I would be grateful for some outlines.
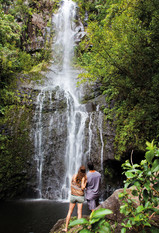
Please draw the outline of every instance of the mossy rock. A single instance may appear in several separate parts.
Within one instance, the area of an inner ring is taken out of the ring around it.
[[[50,232],[51,233],[60,233],[64,232],[63,229],[65,229],[66,223],[65,225],[66,219],[59,219],[55,225],[53,227]],[[80,225],[78,225],[71,228],[68,228],[68,229],[67,233],[76,233],[83,229],[84,228]],[[75,217],[71,217],[71,220],[69,221],[73,221],[78,218]],[[82,216],[87,219],[90,217],[88,216]]]

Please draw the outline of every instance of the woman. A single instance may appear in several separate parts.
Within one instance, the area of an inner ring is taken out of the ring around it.
[[[69,209],[66,219],[66,227],[63,231],[67,232],[68,228],[68,226],[72,213],[77,201],[77,209],[78,219],[82,218],[82,210],[84,199],[84,188],[85,190],[87,180],[86,175],[86,170],[84,166],[81,166],[79,169],[78,173],[75,175],[73,175],[71,182],[71,193]]]

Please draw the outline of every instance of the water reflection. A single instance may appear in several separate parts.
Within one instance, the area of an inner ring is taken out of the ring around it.
[[[69,203],[63,203],[51,201],[47,200],[48,201],[40,200],[23,200],[21,201],[16,201],[0,202],[0,233],[49,233],[54,224],[60,219],[65,218],[67,214]],[[87,215],[90,213],[88,209],[87,205],[85,202],[83,209],[83,214]],[[77,215],[77,210],[76,207],[73,213],[73,216]]]

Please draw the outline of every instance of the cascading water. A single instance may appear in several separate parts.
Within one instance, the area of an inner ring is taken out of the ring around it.
[[[35,120],[37,123],[36,122],[35,137],[34,141],[35,149],[35,160],[37,164],[37,185],[38,183],[37,187],[38,197],[41,198],[42,196],[42,191],[41,193],[42,187],[42,171],[43,159],[42,142],[42,128],[41,124],[42,120],[42,115],[43,103],[45,96],[45,92],[41,91],[37,97],[37,105],[35,113]]]
[[[102,123],[103,119],[102,114],[100,110],[99,109],[99,104],[97,107],[97,112],[99,113],[98,122],[98,126],[100,133],[101,147],[101,171],[103,171],[103,157],[104,143],[103,138],[102,125],[103,121]]]
[[[103,170],[103,152],[104,144],[102,134],[102,116],[98,108],[96,112],[88,113],[85,108],[85,105],[80,104],[79,100],[81,96],[81,90],[76,87],[76,79],[80,71],[75,70],[71,64],[74,54],[75,39],[77,32],[77,25],[75,24],[76,8],[76,3],[70,0],[63,0],[59,11],[53,17],[53,26],[55,31],[53,44],[52,48],[53,52],[53,60],[45,82],[43,87],[38,86],[38,92],[36,104],[35,115],[34,139],[35,157],[37,172],[37,179],[36,183],[37,189],[37,194],[38,198],[47,198],[57,200],[68,200],[71,180],[72,175],[78,171],[80,165],[85,164],[87,159],[91,159],[91,155],[94,149],[97,157],[102,159],[100,169]],[[95,132],[98,131],[99,135]]]
[[[92,123],[92,117],[93,113],[90,114],[89,127],[89,141],[88,152],[87,152],[89,156],[89,160],[91,157],[91,151],[92,137],[92,129],[91,129],[93,121]]]
[[[73,55],[75,31],[75,26],[74,22],[76,11],[76,5],[73,1],[65,0],[63,4],[58,13],[54,18],[54,23],[56,30],[57,36],[55,44],[53,46],[53,51],[59,55],[60,59],[62,58],[62,64],[57,64],[62,68],[61,70],[53,81],[57,85],[58,85],[65,90],[65,96],[67,100],[67,134],[66,151],[64,156],[66,168],[66,174],[62,188],[62,199],[68,199],[69,192],[70,188],[70,183],[72,175],[78,170],[79,166],[83,161],[83,157],[84,153],[83,148],[84,133],[85,123],[88,116],[87,111],[86,113],[84,106],[79,105],[78,96],[78,92],[76,89],[75,74],[70,65]],[[56,49],[61,48],[60,52],[62,56],[61,57],[59,53]]]
[[[76,88],[76,80],[77,72],[71,67],[70,63],[72,59],[73,55],[74,45],[74,39],[76,32],[76,26],[74,22],[76,11],[76,4],[69,0],[64,0],[59,11],[53,18],[53,23],[55,30],[55,39],[53,45],[53,53],[54,61],[52,61],[53,65],[51,67],[52,72],[48,76],[48,83],[45,84],[45,88],[42,89],[37,98],[37,110],[35,116],[37,123],[35,134],[35,159],[37,163],[37,184],[38,194],[39,198],[48,197],[48,189],[44,195],[43,190],[43,180],[42,178],[44,162],[45,159],[44,152],[46,146],[43,137],[43,128],[42,124],[43,112],[43,106],[45,101],[46,94],[46,92],[53,90],[59,85],[60,90],[63,90],[67,105],[66,115],[67,121],[67,135],[65,153],[63,156],[63,158],[65,165],[65,175],[62,186],[56,197],[55,193],[53,198],[55,198],[66,200],[68,199],[70,187],[70,181],[72,176],[78,169],[81,164],[84,163],[84,151],[83,147],[84,143],[84,134],[85,124],[88,117],[88,113],[86,112],[85,107],[80,104],[78,99],[80,94]],[[54,120],[52,116],[49,121],[50,123],[50,131]],[[50,107],[52,104],[52,97],[50,93],[50,101],[49,99]],[[52,186],[51,181],[49,186]],[[58,92],[55,94],[58,95]]]

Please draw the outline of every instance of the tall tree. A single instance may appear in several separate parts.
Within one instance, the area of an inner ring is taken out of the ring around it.
[[[143,150],[146,140],[158,139],[159,121],[159,109],[158,105],[159,95],[159,40],[156,38],[159,38],[159,6],[156,0],[123,0],[110,4],[105,14],[105,18],[101,21],[89,23],[88,34],[84,42],[81,43],[81,56],[79,59],[81,63],[89,73],[85,76],[93,80],[98,80],[102,85],[103,94],[105,94],[107,102],[115,101],[114,108],[105,109],[106,116],[115,116],[116,136],[115,140],[116,154],[120,155],[132,149]]]

